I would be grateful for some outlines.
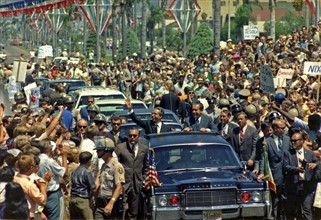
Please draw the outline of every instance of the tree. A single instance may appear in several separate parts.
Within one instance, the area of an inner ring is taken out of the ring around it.
[[[202,23],[198,28],[192,40],[192,41],[188,47],[187,52],[187,57],[194,57],[201,54],[205,53],[206,54],[210,52],[211,49],[212,51],[213,45],[213,34],[208,24],[206,23]]]
[[[162,20],[162,10],[160,7],[156,6],[150,5],[150,15],[147,21],[148,34],[149,38],[149,39],[151,43],[150,53],[152,53],[154,48],[154,31],[156,24],[160,23]]]
[[[239,7],[236,12],[234,22],[235,20],[235,28],[236,26],[235,32],[236,36],[240,36],[237,39],[238,41],[243,34],[242,31],[243,31],[243,27],[244,25],[248,25],[250,21],[254,23],[255,21],[254,17],[252,15],[252,9],[250,5],[244,5],[243,3],[243,6]]]
[[[138,53],[136,52],[139,51],[140,46],[138,38],[136,32],[131,29],[127,29],[126,34],[127,38],[125,47],[124,47],[126,51],[125,56],[130,56],[134,53]],[[122,61],[123,59],[122,55],[120,54],[118,54],[118,61]],[[120,46],[123,48],[122,41]]]
[[[213,13],[213,23],[214,41],[214,53],[216,54],[220,54],[220,37],[221,19],[221,0],[212,0]]]
[[[304,17],[300,16],[294,11],[292,10],[293,11],[289,11],[281,17],[280,21],[278,21],[275,23],[275,27],[276,37],[277,38],[282,34],[286,34],[289,33],[290,35],[293,28],[301,27],[305,25],[305,21]],[[265,22],[264,26],[264,30],[268,33],[270,33],[270,22]]]
[[[142,0],[142,11],[141,28],[142,29],[141,36],[141,57],[144,58],[145,58],[146,52],[146,42],[147,22],[146,14],[147,8],[147,0]]]
[[[176,24],[171,24],[166,27],[166,44],[164,45],[168,50],[181,51],[183,42],[182,40],[181,33],[178,29],[173,27]],[[162,34],[160,30],[156,30],[155,33],[156,36],[159,36],[156,41],[158,45],[161,45],[163,41]]]

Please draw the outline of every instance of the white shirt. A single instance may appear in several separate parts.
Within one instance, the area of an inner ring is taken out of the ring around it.
[[[160,133],[162,124],[161,122],[160,122],[156,124],[157,132],[158,133]]]
[[[302,147],[301,149],[296,151],[297,156],[298,160],[298,166],[301,167],[302,165],[301,161],[305,160],[304,159],[304,152]],[[302,174],[300,171],[299,175],[299,179],[301,180],[304,180],[304,171]]]

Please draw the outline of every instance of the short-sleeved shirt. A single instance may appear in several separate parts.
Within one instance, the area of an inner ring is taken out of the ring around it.
[[[41,204],[45,201],[45,197],[40,191],[36,184],[33,182],[31,178],[25,175],[19,174],[15,176],[13,181],[20,184],[24,192],[29,205],[29,216],[32,217],[30,218],[35,217],[35,210],[36,204]]]
[[[100,198],[107,199],[111,198],[115,189],[117,184],[122,183],[124,184],[125,182],[124,170],[123,166],[119,163],[117,159],[113,158],[107,163],[104,163],[101,169],[100,180],[100,187],[98,197]]]
[[[54,176],[54,178],[49,182],[48,187],[48,191],[51,192],[56,191],[60,188],[59,177],[63,177],[65,173],[65,168],[61,166],[53,159],[49,157],[45,154],[40,154],[39,159],[40,157],[40,168],[37,174],[41,177],[43,178],[46,172],[51,171],[53,172]]]
[[[92,190],[96,187],[95,182],[95,180],[92,173],[89,171],[85,165],[81,164],[77,169],[72,172],[71,177],[71,195],[76,196],[83,198],[90,199],[92,196]]]

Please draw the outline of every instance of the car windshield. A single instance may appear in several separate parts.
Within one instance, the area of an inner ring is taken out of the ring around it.
[[[94,100],[98,100],[115,99],[124,99],[124,96],[121,94],[111,94],[105,95],[101,94],[103,95],[94,95],[82,96],[80,101],[79,104],[80,105],[88,105],[88,97],[90,96],[92,97],[96,99]]]
[[[135,112],[135,114],[138,119],[145,120],[151,120],[151,113],[143,113],[143,114]],[[175,116],[171,114],[167,114],[165,113],[162,119],[162,121],[171,122],[178,122],[175,117]],[[122,117],[126,117],[129,122],[133,120],[129,117],[129,115],[127,114],[125,115],[121,115]]]
[[[235,167],[240,167],[240,163],[238,159],[229,146],[223,145],[207,145],[203,146],[193,145],[181,145],[183,146],[172,147],[164,147],[154,148],[155,152],[156,171],[172,170],[183,169],[208,168],[214,168]]]

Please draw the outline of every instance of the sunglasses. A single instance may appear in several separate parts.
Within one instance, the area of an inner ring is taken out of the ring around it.
[[[303,139],[291,139],[290,141],[292,142],[296,142],[301,140]]]
[[[78,128],[87,128],[87,126],[82,126],[78,125]]]
[[[113,126],[119,126],[121,124],[119,123],[112,123]]]
[[[194,94],[194,92],[190,92],[187,94]]]
[[[134,137],[134,138],[138,136],[139,135],[133,134],[129,134],[129,135],[130,138]]]

